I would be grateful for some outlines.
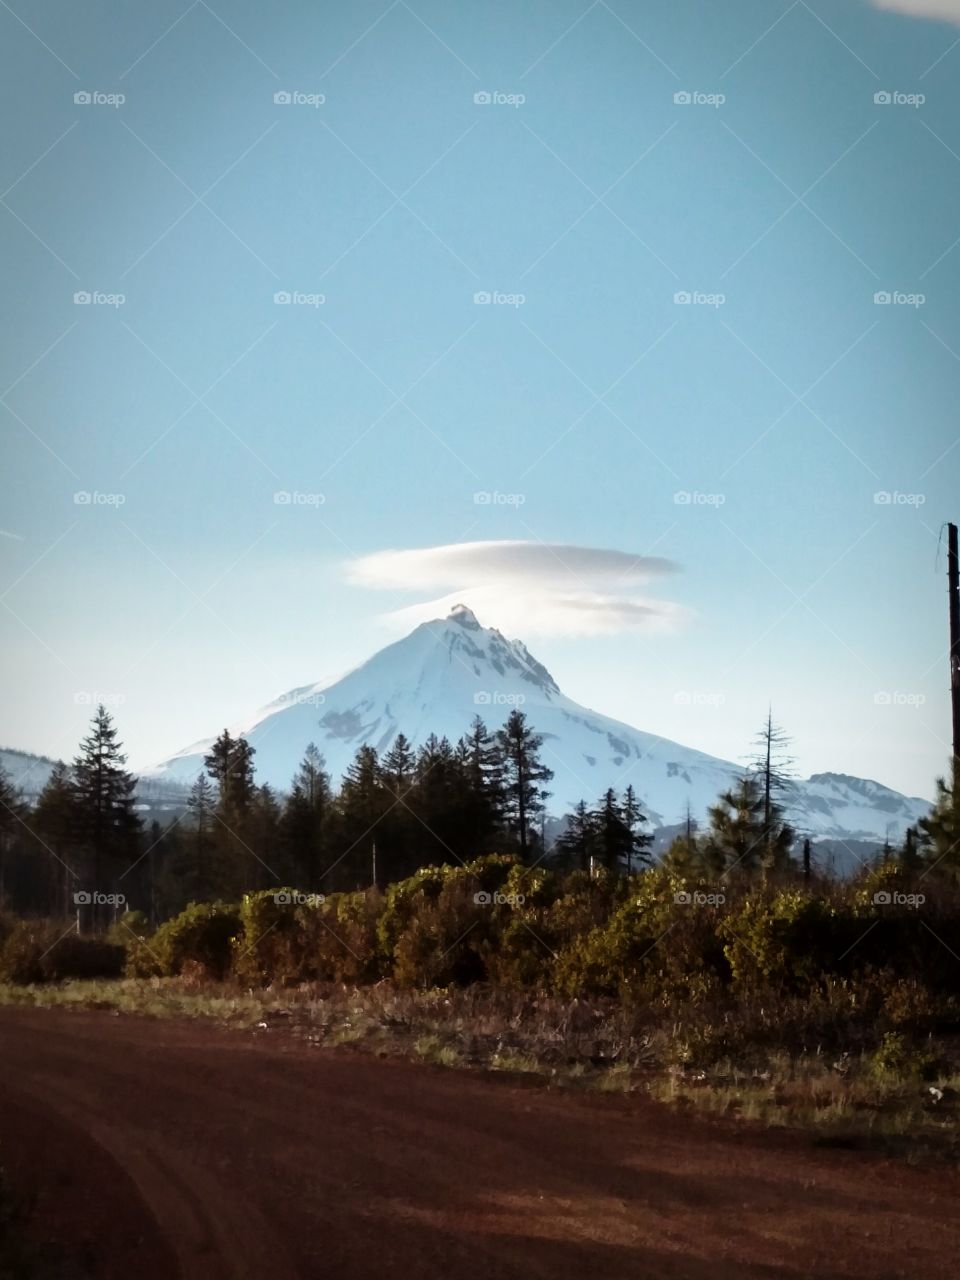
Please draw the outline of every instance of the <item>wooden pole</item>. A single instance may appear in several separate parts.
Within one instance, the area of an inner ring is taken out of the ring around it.
[[[960,561],[958,561],[958,528],[951,522],[948,526],[948,568],[950,647],[951,696],[952,720],[952,742],[954,761],[960,759]]]

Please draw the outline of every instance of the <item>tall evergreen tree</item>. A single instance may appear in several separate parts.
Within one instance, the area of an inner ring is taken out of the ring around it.
[[[123,768],[126,761],[109,713],[101,703],[97,709],[88,736],[80,743],[80,753],[74,761],[72,783],[78,844],[87,851],[91,890],[95,893],[110,893],[114,882],[135,861],[141,822],[134,809],[135,777]],[[92,925],[95,929],[105,918],[105,913],[95,900],[90,913]]]
[[[215,837],[215,818],[216,800],[212,786],[206,774],[198,774],[187,801],[189,842],[191,847],[195,896],[200,901],[209,901],[213,895],[212,856]]]
[[[347,889],[358,889],[370,885],[373,879],[377,840],[377,828],[386,807],[385,793],[381,784],[377,750],[364,743],[359,748],[344,777],[336,808],[337,846],[332,864],[336,869],[336,878],[331,877],[333,885]],[[384,878],[378,869],[377,880]]]
[[[42,842],[42,846],[53,865],[49,868],[51,883],[48,912],[56,916],[69,916],[74,910],[72,894],[79,886],[79,869],[73,865],[75,856],[75,834],[78,826],[75,808],[76,803],[70,770],[63,761],[57,760],[38,799],[31,824]]]
[[[284,850],[283,877],[302,889],[313,892],[318,891],[325,864],[325,854],[329,833],[332,799],[329,775],[326,771],[324,759],[315,744],[310,743],[306,749],[285,804],[281,822],[281,837]]]
[[[525,714],[515,708],[496,736],[499,772],[502,780],[505,814],[509,831],[516,835],[521,859],[527,860],[530,852],[533,823],[543,812],[547,795],[542,784],[553,779],[553,772],[541,762],[539,754],[544,740],[528,725]]]
[[[792,829],[783,821],[779,806],[772,804],[768,808],[764,794],[755,776],[745,775],[731,788],[720,796],[716,805],[709,810],[710,828],[704,847],[705,866],[716,873],[735,870],[746,872],[783,870],[790,864],[790,850],[794,837]]]
[[[753,771],[758,781],[763,799],[763,818],[764,830],[772,842],[776,834],[777,826],[774,820],[774,811],[778,804],[782,807],[782,803],[792,787],[792,771],[793,759],[785,753],[790,740],[781,727],[775,724],[772,717],[772,708],[768,708],[768,715],[756,740],[758,750],[752,762]],[[770,868],[777,862],[777,852],[771,844],[764,852],[764,866]]]
[[[566,827],[556,841],[555,846],[557,856],[556,861],[562,866],[575,868],[582,871],[589,870],[596,846],[596,833],[593,815],[589,812],[585,801],[581,799],[576,805],[572,814],[568,817]]]
[[[216,740],[204,761],[205,768],[217,784],[221,816],[236,819],[244,814],[251,803],[255,791],[253,757],[256,751],[242,736],[234,739],[226,728]]]
[[[648,847],[654,842],[652,834],[639,830],[647,820],[638,801],[632,783],[626,787],[621,808],[622,818],[628,834],[629,840],[626,858],[628,875],[633,871],[635,861],[648,866],[653,861]]]

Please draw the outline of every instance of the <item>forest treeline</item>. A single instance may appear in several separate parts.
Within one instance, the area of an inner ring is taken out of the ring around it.
[[[34,807],[24,804],[11,780],[0,772],[0,907],[14,914],[64,919],[80,909],[84,928],[102,931],[126,908],[141,911],[153,925],[178,914],[191,902],[240,901],[244,895],[286,886],[314,894],[353,892],[403,881],[425,866],[462,865],[490,853],[515,855],[520,865],[627,875],[651,866],[649,823],[632,788],[608,790],[592,806],[581,800],[552,848],[544,845],[543,825],[552,773],[543,760],[543,740],[518,709],[494,732],[478,716],[459,742],[432,736],[416,751],[402,733],[381,757],[371,746],[361,745],[337,790],[317,748],[309,745],[285,796],[256,781],[255,750],[246,740],[224,731],[211,748],[180,815],[166,825],[142,822],[136,799],[137,779],[128,769],[116,727],[106,707],[100,706],[72,764],[57,763]],[[779,756],[783,736],[769,717],[759,737],[758,757],[712,807],[702,832],[690,821],[661,858],[668,871],[711,882],[731,873],[771,881],[809,880],[814,871],[808,842],[799,842],[783,811],[790,780]],[[936,867],[941,874],[960,870],[960,839],[952,778],[939,784],[938,800],[930,816],[908,832],[900,848],[883,850],[883,861],[899,863],[907,872]]]

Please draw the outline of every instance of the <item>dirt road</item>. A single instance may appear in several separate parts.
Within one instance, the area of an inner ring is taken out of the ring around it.
[[[960,1237],[960,1174],[812,1147],[804,1137],[754,1132],[678,1116],[640,1098],[545,1092],[452,1071],[311,1048],[272,1033],[231,1033],[210,1025],[141,1020],[104,1014],[0,1008],[0,1160],[14,1185],[38,1195],[38,1220],[45,1235],[67,1245],[76,1275],[143,1280],[271,1280],[402,1276],[406,1280],[583,1280],[584,1276],[734,1280],[775,1277],[955,1278]]]

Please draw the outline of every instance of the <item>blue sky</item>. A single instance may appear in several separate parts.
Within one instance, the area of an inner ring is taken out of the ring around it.
[[[505,540],[531,542],[555,566],[559,547],[608,549],[674,561],[679,571],[619,585],[587,572],[492,576],[480,620],[526,639],[570,695],[602,712],[728,758],[742,757],[771,700],[803,772],[838,769],[926,795],[948,755],[945,577],[939,530],[957,511],[960,333],[960,114],[956,113],[960,7],[948,1],[784,0],[442,4],[438,0],[214,5],[159,2],[144,9],[113,3],[1,8],[4,134],[0,165],[4,300],[0,349],[2,742],[46,753],[72,755],[96,693],[110,697],[134,764],[148,764],[296,686],[353,665],[396,634],[383,614],[457,593],[444,574],[396,572],[376,588],[365,559],[383,552]],[[652,624],[629,626],[622,600],[655,602]],[[585,623],[569,626],[571,596]]]

